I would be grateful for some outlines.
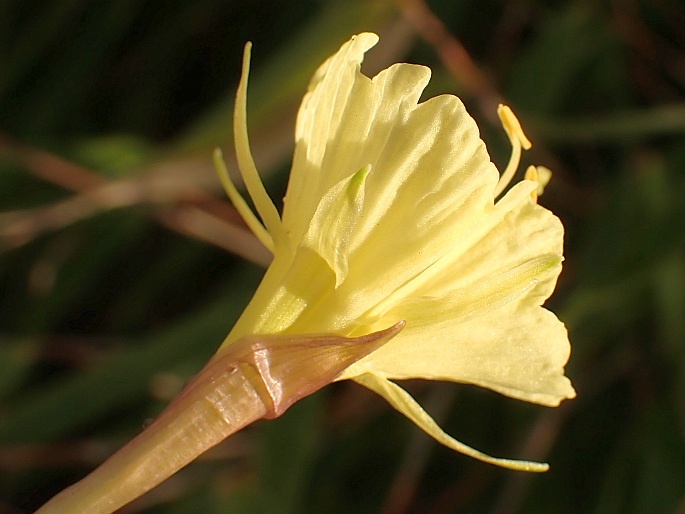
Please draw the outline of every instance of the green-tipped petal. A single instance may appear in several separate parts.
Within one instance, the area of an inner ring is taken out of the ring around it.
[[[512,301],[527,292],[527,302],[532,306],[541,305],[552,292],[561,268],[563,239],[563,228],[558,219],[548,211],[532,201],[530,194],[536,187],[536,182],[525,180],[513,187],[503,199],[481,216],[480,223],[454,242],[450,251],[415,279],[403,285],[362,316],[369,322],[386,318],[416,321],[418,325],[442,322],[454,322],[465,317],[482,315],[507,301]]]
[[[355,132],[349,132],[346,120],[351,109],[364,110],[364,106],[355,101],[358,88],[367,88],[371,80],[360,73],[360,68],[364,53],[378,42],[378,35],[363,32],[341,46],[339,51],[320,66],[311,81],[298,113],[295,134],[295,153],[284,204],[283,221],[285,228],[295,241],[300,241],[308,229],[308,225],[322,196],[335,184],[369,164],[371,161],[355,163],[349,162],[340,162],[324,170],[322,164],[325,157],[330,151],[328,143],[345,136],[353,140],[360,136]]]
[[[512,397],[549,405],[556,405],[565,398],[576,395],[563,371],[570,349],[567,333],[562,323],[540,306],[552,291],[561,268],[563,229],[558,219],[545,209],[533,203],[529,195],[536,185],[531,181],[524,181],[513,188],[495,207],[468,241],[455,242],[456,251],[428,270],[422,279],[403,287],[366,315],[382,325],[394,319],[406,319],[409,325],[398,340],[347,369],[343,378],[352,378],[363,373],[374,373],[394,379],[421,378],[471,383],[492,389]]]
[[[346,278],[349,270],[348,259],[349,249],[361,214],[364,201],[364,185],[371,166],[366,166],[349,177],[335,184],[324,196],[318,206],[304,239],[303,244],[316,252],[326,260],[335,273],[336,277],[336,288],[342,284]]]

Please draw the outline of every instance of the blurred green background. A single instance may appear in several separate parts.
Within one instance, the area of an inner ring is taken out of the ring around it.
[[[567,369],[579,396],[556,410],[518,402],[475,387],[417,382],[406,385],[450,434],[493,455],[549,461],[551,472],[534,476],[485,465],[440,447],[371,393],[354,384],[336,384],[296,405],[280,419],[259,423],[223,444],[123,511],[154,514],[211,513],[685,513],[685,27],[685,5],[679,0],[521,0],[404,1],[134,0],[2,0],[0,12],[0,514],[27,513],[82,476],[142,429],[216,349],[260,281],[265,256],[241,227],[219,187],[211,165],[211,150],[219,144],[230,155],[231,106],[245,40],[254,41],[249,113],[253,150],[274,198],[280,198],[286,185],[296,109],[314,68],[352,34],[366,29],[379,32],[382,40],[364,64],[368,74],[399,60],[430,65],[435,73],[426,95],[448,92],[459,95],[478,122],[496,164],[505,164],[509,146],[491,108],[500,96],[515,109],[535,146],[524,159],[554,169],[554,178],[540,201],[561,217],[567,230],[565,271],[549,305],[568,326],[574,351]],[[466,53],[446,53],[455,41],[441,37],[441,26],[462,43]]]

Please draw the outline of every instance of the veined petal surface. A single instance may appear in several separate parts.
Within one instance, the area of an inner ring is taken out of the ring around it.
[[[501,179],[481,140],[477,126],[457,97],[445,95],[418,103],[431,74],[427,67],[398,63],[370,78],[361,73],[362,55],[379,41],[375,34],[361,34],[352,38],[317,70],[297,116],[295,152],[280,225],[273,222],[282,237],[274,238],[274,259],[257,291],[224,344],[248,334],[271,333],[299,334],[332,333],[350,337],[376,332],[403,320],[407,325],[393,340],[346,369],[337,379],[354,379],[377,392],[440,442],[474,457],[518,469],[541,470],[546,466],[492,459],[452,439],[439,428],[408,394],[389,380],[419,378],[476,384],[518,399],[552,406],[576,394],[563,371],[571,350],[564,324],[542,306],[554,289],[563,262],[563,228],[559,219],[536,202],[549,174],[530,172],[498,201],[494,198],[506,189],[518,165],[521,149],[531,146],[510,109],[501,106],[513,147],[506,175]],[[238,144],[247,145],[246,130]],[[253,179],[254,169],[244,174]]]
[[[511,190],[493,209],[490,220],[485,215],[480,230],[472,239],[473,244],[456,254],[448,254],[444,259],[449,264],[438,272],[431,269],[426,280],[416,280],[417,286],[381,305],[389,310],[376,309],[377,322],[380,326],[389,319],[406,319],[407,326],[397,339],[347,369],[342,378],[350,378],[360,374],[374,372],[392,379],[417,378],[448,380],[477,384],[520,399],[555,406],[562,400],[576,395],[562,368],[568,359],[570,348],[565,327],[553,314],[540,306],[551,293],[561,268],[563,229],[558,219],[549,211],[530,201],[529,192],[536,184],[526,180]]]
[[[364,183],[364,198],[349,241],[339,241],[346,249],[346,266],[334,270],[337,276],[346,275],[328,300],[319,302],[322,309],[336,310],[338,328],[351,324],[362,314],[422,273],[447,253],[454,251],[455,242],[464,240],[479,226],[486,211],[494,209],[493,192],[499,174],[490,160],[475,123],[457,97],[444,95],[419,104],[418,100],[430,76],[429,68],[405,64],[394,65],[371,79],[360,72],[361,53],[377,40],[363,33],[348,43],[317,72],[299,113],[295,156],[284,204],[283,225],[296,248],[312,225],[323,225],[315,216],[331,215],[318,209],[319,203],[340,181],[369,165],[371,169]]]

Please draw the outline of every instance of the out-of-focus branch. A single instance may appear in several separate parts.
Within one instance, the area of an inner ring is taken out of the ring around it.
[[[34,175],[47,181],[73,191],[83,191],[102,184],[107,181],[99,175],[85,168],[65,160],[48,152],[24,145],[0,133],[0,155],[8,158],[16,164],[29,171]]]
[[[685,57],[682,51],[682,46],[685,42],[682,33],[682,25],[685,20],[677,9],[668,9],[666,4],[653,6],[656,11],[654,16],[658,17],[668,35],[663,35],[648,26],[638,2],[634,0],[626,1],[613,0],[610,4],[612,25],[616,36],[633,52],[629,53],[632,76],[647,97],[651,97],[655,103],[678,102],[682,97],[680,92],[685,83]]]
[[[151,216],[165,227],[204,241],[229,251],[262,266],[268,265],[272,256],[245,227],[236,211],[225,202],[220,201],[186,177],[196,176],[198,171],[204,172],[212,165],[207,161],[186,161],[182,163],[186,172],[181,175],[175,172],[165,173],[165,168],[178,167],[178,163],[161,164],[133,179],[107,181],[96,173],[46,152],[23,145],[0,135],[0,154],[36,176],[77,193],[72,197],[41,207],[0,214],[0,249],[11,249],[26,244],[45,232],[56,230],[102,211],[141,205],[153,206]]]
[[[471,95],[475,98],[483,115],[493,123],[499,123],[496,113],[497,107],[502,101],[501,96],[486,76],[474,62],[464,47],[448,30],[437,16],[430,9],[423,0],[397,0],[403,14],[419,35],[434,47],[444,66],[461,86]]]

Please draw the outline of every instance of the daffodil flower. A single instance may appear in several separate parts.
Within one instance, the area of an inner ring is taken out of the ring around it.
[[[498,112],[513,148],[511,158],[501,177],[491,161],[475,123],[457,97],[444,95],[419,103],[420,95],[430,79],[428,67],[397,63],[370,79],[359,71],[364,53],[378,42],[376,34],[364,33],[350,39],[316,71],[297,117],[295,153],[281,217],[260,182],[249,148],[246,120],[246,96],[250,46],[246,47],[242,79],[238,90],[234,121],[235,144],[240,171],[262,222],[245,206],[224,170],[222,177],[230,196],[259,239],[273,252],[273,260],[252,300],[223,346],[247,334],[298,334],[330,332],[350,337],[373,333],[403,320],[407,325],[392,340],[345,370],[337,379],[352,379],[374,391],[441,443],[478,459],[512,468],[539,471],[548,468],[545,464],[491,458],[449,437],[395,380],[416,378],[477,384],[517,399],[552,406],[576,395],[563,369],[571,351],[564,324],[541,305],[553,292],[563,258],[563,227],[558,218],[535,202],[550,174],[546,168],[530,167],[524,179],[507,189],[518,166],[521,150],[531,146],[510,108],[501,105]]]
[[[561,269],[563,229],[559,220],[536,202],[551,173],[544,167],[529,167],[523,180],[510,187],[522,150],[531,147],[511,109],[501,106],[498,112],[513,148],[511,159],[501,176],[492,164],[474,122],[458,98],[446,95],[417,103],[431,73],[427,67],[397,63],[371,79],[359,71],[364,54],[379,38],[366,32],[352,38],[316,72],[298,114],[294,157],[282,217],[264,190],[250,152],[247,131],[246,98],[250,45],[246,49],[234,115],[234,137],[239,168],[257,213],[252,212],[231,181],[218,151],[215,160],[228,195],[260,241],[273,253],[273,260],[252,300],[214,357],[152,424],[87,477],[59,494],[39,510],[40,514],[108,514],[146,492],[212,446],[256,419],[277,417],[294,402],[335,380],[351,379],[376,392],[442,444],[483,461],[521,470],[544,471],[547,464],[492,458],[448,436],[396,380],[419,378],[476,384],[518,399],[553,406],[576,395],[563,370],[571,351],[564,325],[541,305],[552,292]]]

